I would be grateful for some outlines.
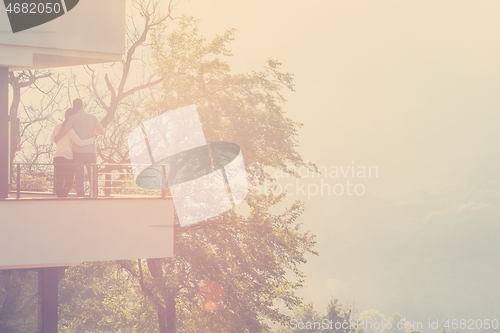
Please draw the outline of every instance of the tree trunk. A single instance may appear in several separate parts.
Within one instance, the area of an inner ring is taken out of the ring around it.
[[[166,289],[166,285],[162,281],[164,276],[161,267],[161,265],[158,259],[147,259],[148,268],[150,272],[152,277],[157,281],[156,286],[162,289],[159,293],[163,296],[163,300],[165,303],[165,307],[162,306],[162,304],[156,304],[157,308],[159,328],[161,333],[174,333],[176,329],[176,318],[175,301],[176,293],[169,293]]]
[[[158,321],[160,333],[166,333],[170,332],[168,329],[166,319],[166,312],[164,308],[160,305],[159,304],[157,311],[158,317]]]
[[[166,304],[167,305],[166,309],[167,333],[173,333],[175,332],[176,320],[176,303],[175,299],[176,295],[174,294],[169,294],[168,297]]]

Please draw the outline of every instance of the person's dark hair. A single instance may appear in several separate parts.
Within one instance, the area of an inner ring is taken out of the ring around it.
[[[77,110],[74,108],[68,108],[65,112],[65,120],[63,122],[63,128],[65,124],[71,116],[77,113]]]
[[[83,100],[79,98],[77,98],[73,100],[73,108],[77,111],[83,110],[84,106]]]

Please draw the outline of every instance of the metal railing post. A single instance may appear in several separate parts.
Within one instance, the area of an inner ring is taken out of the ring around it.
[[[105,177],[104,192],[106,197],[108,197],[110,196],[112,191],[111,184],[111,174],[107,172],[105,172]]]
[[[89,193],[89,197],[93,198],[94,194],[94,188],[93,190],[94,185],[94,181],[93,183],[94,177],[94,171],[93,164],[89,164],[87,167],[87,171],[89,171],[89,186],[90,184]]]
[[[92,182],[93,186],[91,187],[93,192],[93,193],[92,197],[97,198],[98,196],[98,165],[96,164],[92,164]]]
[[[93,183],[94,175],[94,171],[93,164],[87,164],[85,168],[87,169],[89,180],[89,197],[92,198],[93,198],[94,192],[93,188],[94,184]],[[85,191],[85,179],[84,181],[84,193]]]
[[[161,196],[162,198],[166,198],[166,184],[167,180],[166,169],[164,161],[162,159],[162,170],[163,180],[165,188],[162,188],[161,191]]]
[[[16,199],[20,199],[21,180],[21,167],[20,163],[17,164],[16,183]]]

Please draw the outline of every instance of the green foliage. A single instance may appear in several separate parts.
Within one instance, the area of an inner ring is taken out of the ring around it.
[[[29,190],[45,192],[49,189],[49,184],[47,180],[47,177],[43,176],[39,176],[27,174],[21,174],[20,180],[21,186],[21,190]],[[12,189],[17,189],[17,187],[16,178],[14,177],[12,184]]]
[[[25,269],[23,270],[0,270],[0,332],[5,333],[27,333],[36,332],[38,327],[38,314],[37,310],[38,304],[38,287],[37,272]]]
[[[298,145],[297,136],[301,125],[286,116],[282,106],[285,101],[283,90],[294,91],[293,74],[280,72],[281,63],[275,60],[269,60],[262,70],[245,73],[232,73],[229,64],[220,58],[232,55],[227,46],[233,39],[236,29],[231,29],[209,41],[200,35],[193,19],[183,15],[179,23],[179,29],[165,36],[165,28],[156,30],[152,37],[152,47],[155,67],[158,75],[163,79],[163,87],[159,101],[152,103],[150,110],[151,116],[191,104],[196,105],[207,141],[223,141],[235,143],[242,147],[246,161],[254,162],[288,171],[293,174],[297,172],[288,166],[300,167],[305,164],[296,149]]]
[[[121,332],[125,333],[146,332],[155,332],[155,319],[151,305],[140,291],[139,287],[132,277],[115,262],[100,262],[98,263],[83,263],[78,266],[70,267],[61,281],[59,287],[59,332],[65,333],[104,332]]]
[[[295,310],[291,317],[292,320],[282,327],[278,328],[273,332],[277,333],[290,333],[294,332],[301,333],[317,333],[321,332],[336,333],[363,333],[363,328],[355,326],[355,321],[350,322],[352,309],[351,307],[342,305],[339,300],[332,297],[326,308],[326,312],[324,315],[316,311],[313,306],[313,303],[308,303],[301,306]]]
[[[204,222],[182,228],[176,223],[174,258],[120,261],[115,263],[93,263],[71,268],[62,284],[61,332],[172,332],[175,324],[175,332],[270,332],[267,322],[287,323],[290,318],[276,307],[277,301],[291,309],[301,304],[301,299],[295,295],[295,290],[303,286],[304,276],[298,265],[306,263],[307,254],[314,254],[314,235],[300,230],[297,220],[304,210],[303,204],[297,201],[289,207],[283,207],[284,194],[262,193],[255,187],[266,181],[274,181],[264,171],[264,167],[279,167],[295,175],[293,169],[306,165],[297,151],[297,131],[301,125],[286,117],[282,105],[285,101],[282,94],[283,89],[293,90],[292,74],[280,72],[280,63],[270,59],[262,71],[238,74],[232,73],[228,64],[218,58],[230,55],[227,44],[233,40],[234,29],[209,41],[200,36],[193,19],[185,17],[179,20],[179,29],[167,34],[165,27],[156,30],[152,37],[153,65],[164,86],[155,93],[156,100],[149,103],[146,111],[133,119],[148,119],[166,111],[193,104],[197,106],[207,141],[224,141],[238,144],[242,150],[252,187],[245,203],[243,212],[230,211]]]
[[[124,266],[138,281],[142,291],[154,305],[158,314],[161,332],[170,332],[173,320],[176,324],[178,332],[261,332],[271,330],[264,320],[283,323],[290,319],[276,308],[276,302],[281,300],[290,310],[302,302],[295,294],[295,290],[303,285],[303,275],[298,266],[306,262],[306,253],[314,253],[314,236],[307,232],[301,232],[297,220],[305,208],[298,201],[279,214],[273,213],[282,203],[283,197],[268,193],[261,194],[256,188],[252,188],[246,200],[247,210],[242,216],[232,211],[190,227],[179,228],[175,238],[175,258],[148,260],[146,271],[140,262],[129,262]],[[293,90],[292,74],[279,72],[279,62],[270,60],[262,71],[240,74],[233,74],[228,64],[218,58],[230,55],[227,44],[233,40],[234,29],[209,41],[202,37],[191,18],[183,17],[179,22],[179,29],[167,35],[164,29],[156,30],[152,38],[154,65],[158,74],[164,81],[158,100],[149,105],[150,117],[169,110],[192,104],[197,106],[207,141],[223,141],[236,143],[241,147],[247,166],[254,165],[249,180],[253,186],[271,178],[262,169],[268,166],[286,168],[291,165],[297,168],[305,164],[296,150],[299,124],[286,117],[281,106],[285,100],[281,92],[283,88]],[[197,290],[207,281],[214,281],[220,285],[226,296],[214,305],[217,310],[207,310],[201,302]]]
[[[160,196],[161,194],[161,190],[146,189],[138,187],[135,183],[133,174],[131,173],[124,173],[120,174],[120,176],[113,180],[108,183],[112,186],[111,194],[129,195]],[[106,183],[102,178],[100,184],[106,185]]]

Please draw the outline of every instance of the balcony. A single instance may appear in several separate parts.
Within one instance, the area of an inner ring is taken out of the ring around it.
[[[54,177],[51,164],[13,164],[10,178],[11,190],[7,199],[0,202],[0,223],[2,230],[0,234],[0,269],[29,268],[55,266],[65,266],[85,261],[94,261],[117,260],[135,258],[161,258],[173,256],[173,226],[174,206],[170,197],[166,197],[164,191],[150,191],[137,188],[129,174],[116,172],[122,166],[98,164],[89,166],[91,172],[87,180],[86,198],[77,198],[71,191],[67,198],[57,198],[53,190]]]

